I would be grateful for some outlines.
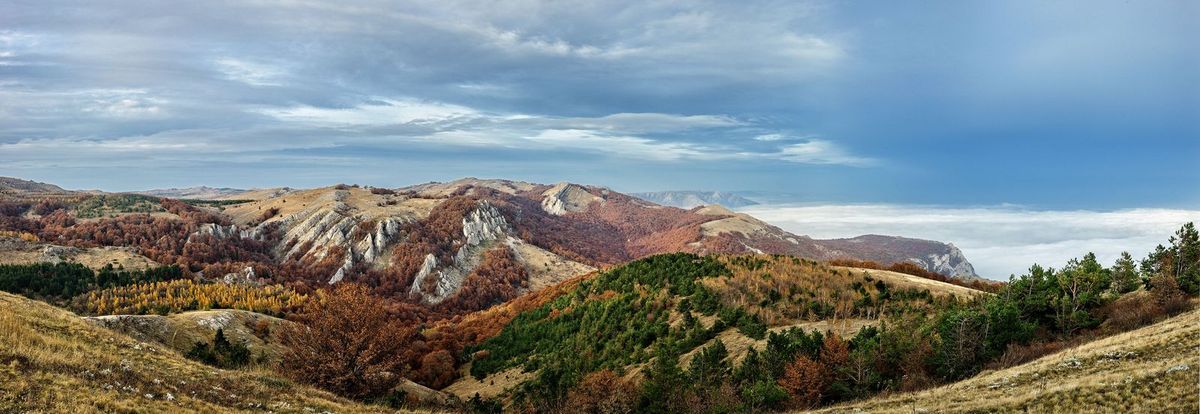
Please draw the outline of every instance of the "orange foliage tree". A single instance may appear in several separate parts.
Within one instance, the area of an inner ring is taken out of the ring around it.
[[[797,408],[808,408],[816,406],[820,402],[828,383],[828,372],[824,365],[811,359],[805,355],[801,354],[785,367],[783,375],[777,382],[790,396],[790,405]]]
[[[400,381],[403,368],[402,352],[414,332],[389,317],[384,301],[360,285],[345,283],[330,291],[321,291],[316,299],[309,302],[299,319],[303,325],[285,328],[280,339],[287,350],[281,357],[280,370],[290,378],[317,386],[347,397],[362,399],[378,396],[388,391]]]

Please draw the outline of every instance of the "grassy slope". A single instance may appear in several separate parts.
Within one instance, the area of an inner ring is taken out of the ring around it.
[[[0,292],[0,412],[69,412],[73,413],[106,412],[194,412],[217,413],[257,410],[279,412],[330,412],[349,413],[387,412],[383,407],[361,405],[305,386],[297,385],[262,371],[228,371],[211,368],[184,358],[174,351],[137,341],[129,337],[88,323],[71,313],[40,302]]]
[[[1123,412],[1194,413],[1200,410],[1200,309],[1139,329],[1099,340],[1047,356],[1029,363],[1006,369],[986,372],[968,380],[920,392],[899,394],[831,407],[820,411],[832,413],[853,412],[906,413],[919,412]]]

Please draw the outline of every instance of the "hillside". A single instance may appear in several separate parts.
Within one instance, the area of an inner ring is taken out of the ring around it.
[[[764,352],[770,337],[832,330],[850,337],[863,327],[876,324],[882,313],[936,308],[986,294],[950,284],[882,271],[827,267],[816,262],[783,256],[701,256],[675,254],[650,257],[606,270],[562,290],[556,297],[544,298],[500,322],[503,330],[468,350],[474,355],[464,372],[469,374],[444,390],[465,399],[478,392],[485,397],[554,399],[555,387],[567,386],[554,379],[567,372],[589,373],[603,368],[632,373],[642,371],[665,348],[686,368],[699,350],[720,342],[734,364],[741,363],[749,352]]]
[[[968,262],[962,251],[951,243],[943,243],[934,241],[892,236],[872,235],[864,235],[852,238],[823,240],[820,242],[829,248],[849,252],[855,252],[859,255],[881,263],[892,263],[908,261],[914,262],[935,273],[971,280],[980,278],[975,272],[973,265]]]
[[[919,392],[898,394],[817,410],[823,413],[1010,412],[1195,412],[1200,405],[1197,385],[1200,381],[1200,311],[1192,311],[1156,324],[1088,343],[1010,368],[982,373],[968,380]]]
[[[299,413],[310,412],[367,413],[389,412],[385,407],[362,405],[258,371],[228,371],[213,368],[185,359],[173,350],[135,340],[125,335],[92,325],[70,313],[43,303],[0,292],[0,408],[7,412],[101,413],[110,412],[190,412],[217,413],[262,410]]]
[[[64,193],[68,191],[56,185],[9,177],[0,177],[0,193],[5,193],[9,194],[18,193]]]
[[[630,195],[661,205],[687,209],[715,204],[730,208],[734,208],[753,205],[757,205],[758,203],[734,193],[715,191],[662,191],[658,192],[651,192],[631,193]]]

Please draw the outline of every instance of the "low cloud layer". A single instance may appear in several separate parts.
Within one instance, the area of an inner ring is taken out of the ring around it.
[[[1186,221],[1200,221],[1200,210],[1136,209],[1109,211],[1047,211],[1008,206],[961,208],[926,206],[872,204],[868,205],[760,205],[738,209],[794,233],[820,238],[840,238],[868,234],[898,235],[953,243],[961,249],[981,276],[1004,280],[1011,274],[1021,274],[1033,263],[1059,268],[1068,260],[1093,251],[1104,264],[1111,264],[1123,250],[1140,259],[1157,244],[1163,244]]]

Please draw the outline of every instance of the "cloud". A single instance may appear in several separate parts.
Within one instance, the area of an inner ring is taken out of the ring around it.
[[[1103,263],[1111,263],[1123,251],[1128,251],[1136,257],[1142,257],[1156,245],[1166,243],[1167,238],[1185,222],[1200,221],[1200,210],[1146,209],[1131,209],[1107,211],[1072,210],[1033,210],[1010,206],[958,208],[914,205],[861,204],[857,205],[760,205],[738,209],[794,233],[820,238],[840,238],[868,234],[898,235],[953,243],[960,248],[982,276],[1005,280],[1009,274],[1020,274],[1034,263],[1060,268],[1068,260],[1093,251]]]
[[[835,144],[826,140],[811,139],[806,142],[786,145],[780,149],[778,158],[790,162],[809,164],[829,164],[853,166],[871,166],[877,163],[875,159],[850,155],[846,151]]]
[[[409,99],[372,98],[369,102],[346,108],[330,108],[307,106],[261,108],[259,112],[286,122],[323,126],[371,126],[416,123],[433,123],[446,122],[458,118],[482,116],[473,109],[458,105]]]
[[[252,62],[231,58],[219,58],[214,63],[218,70],[225,74],[226,78],[255,86],[281,86],[285,72],[281,69],[267,64]]]
[[[697,130],[717,133],[736,134],[731,128],[749,126],[745,122],[723,115],[685,115],[654,113],[619,113],[596,117],[560,117],[537,114],[487,112],[459,105],[411,99],[373,98],[368,102],[345,108],[323,108],[308,106],[281,108],[261,108],[259,112],[298,127],[309,126],[339,129],[347,134],[374,133],[382,136],[372,141],[405,140],[464,147],[498,146],[513,149],[535,151],[563,150],[602,154],[612,157],[654,161],[715,160],[741,161],[754,160],[771,160],[802,164],[870,166],[875,160],[851,155],[832,141],[811,139],[801,143],[790,143],[763,150],[748,149],[731,144],[708,143],[652,138],[648,135],[683,134]],[[403,127],[422,126],[414,131]]]

